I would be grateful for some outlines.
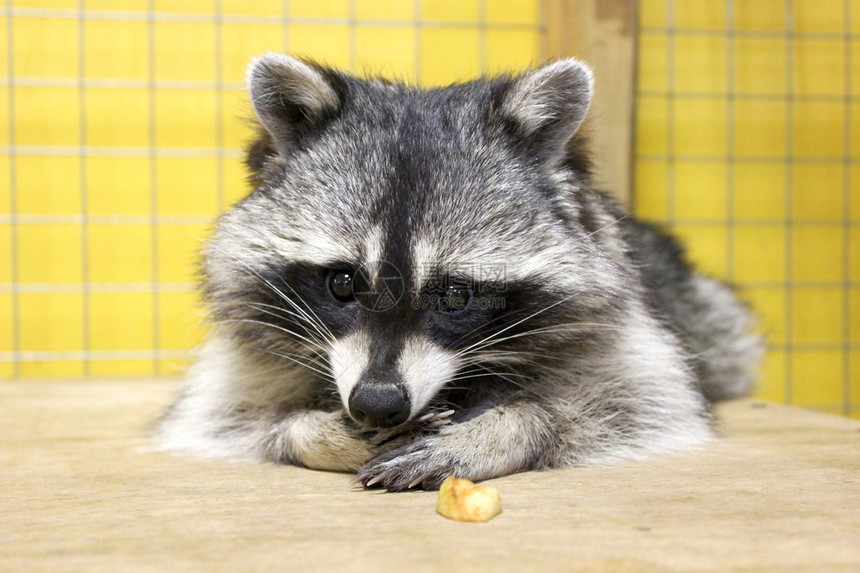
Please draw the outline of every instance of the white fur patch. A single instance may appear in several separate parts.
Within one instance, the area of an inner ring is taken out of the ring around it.
[[[419,237],[413,241],[412,252],[412,260],[415,261],[412,271],[413,280],[415,285],[422,285],[427,281],[432,270],[432,263],[437,262],[439,257],[439,250],[435,248],[431,242],[421,237]]]
[[[237,368],[241,368],[242,361],[234,347],[224,338],[213,335],[199,350],[198,360],[188,373],[184,389],[184,399],[177,402],[168,418],[160,423],[154,434],[160,449],[186,452],[205,457],[225,457],[239,459],[255,458],[255,445],[249,437],[248,431],[252,424],[244,428],[228,430],[224,428],[225,414],[235,403],[240,389],[236,383],[238,379],[247,384],[247,388],[253,388],[259,380],[253,379],[254,372],[237,372]]]
[[[465,270],[476,281],[491,279],[511,282],[537,279],[549,284],[555,284],[573,291],[579,289],[578,272],[564,272],[565,267],[574,268],[580,256],[567,244],[561,242],[549,243],[554,237],[548,233],[543,238],[539,250],[532,245],[520,239],[502,240],[486,244],[467,241],[455,242],[447,241],[443,244],[435,245],[429,240],[423,239],[415,242],[412,252],[415,263],[413,270],[414,284],[423,285],[429,278],[430,272],[437,268],[442,274]]]
[[[384,232],[381,226],[376,226],[367,232],[363,243],[364,249],[363,257],[365,264],[377,262],[383,260]]]
[[[454,353],[445,349],[423,337],[412,337],[406,341],[398,362],[398,368],[403,378],[411,399],[411,415],[413,416],[424,408],[441,387],[445,385],[454,375],[458,367],[457,360]]]
[[[302,232],[302,242],[280,240],[276,237],[272,238],[272,250],[278,253],[286,260],[308,262],[314,264],[323,264],[336,261],[349,261],[354,259],[355,254],[345,242],[339,240],[331,235],[320,230],[307,229]]]
[[[348,410],[348,402],[351,391],[358,382],[368,363],[371,344],[370,338],[364,332],[358,331],[332,343],[329,355],[332,370],[335,380],[344,408]]]

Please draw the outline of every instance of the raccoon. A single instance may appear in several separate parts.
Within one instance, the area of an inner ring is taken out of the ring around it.
[[[562,59],[528,71],[429,89],[372,78],[358,78],[310,61],[269,53],[252,62],[246,77],[250,98],[260,128],[246,160],[254,190],[220,218],[203,252],[202,290],[212,327],[174,402],[157,422],[156,437],[165,448],[209,456],[243,458],[355,473],[355,483],[389,490],[434,489],[450,474],[479,481],[520,471],[606,463],[695,447],[713,437],[710,403],[742,395],[750,389],[760,348],[748,309],[721,283],[692,271],[677,242],[663,231],[635,219],[592,184],[583,124],[593,95],[592,71],[577,59]]]

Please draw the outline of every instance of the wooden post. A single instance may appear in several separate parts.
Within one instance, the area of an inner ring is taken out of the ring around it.
[[[636,0],[543,0],[543,18],[545,29],[542,48],[543,60],[575,55],[590,64],[594,69],[596,78],[595,95],[588,124],[596,166],[596,182],[598,187],[612,192],[629,206],[632,194],[632,168],[636,51]]]

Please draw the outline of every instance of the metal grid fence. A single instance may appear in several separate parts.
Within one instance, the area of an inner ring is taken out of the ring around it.
[[[860,249],[858,167],[860,136],[855,115],[858,63],[854,51],[860,37],[858,4],[849,0],[822,2],[787,0],[761,2],[730,0],[704,3],[681,0],[654,0],[641,3],[635,203],[640,214],[666,223],[687,239],[692,257],[707,270],[736,284],[761,315],[769,349],[759,396],[851,415],[860,412],[860,315]]]
[[[200,238],[217,213],[246,192],[240,151],[250,133],[241,119],[250,115],[242,91],[244,68],[251,57],[270,50],[309,55],[338,67],[435,84],[473,76],[486,69],[517,68],[536,62],[540,36],[539,3],[535,0],[419,0],[403,2],[380,0],[260,0],[11,0],[0,11],[0,44],[6,51],[0,59],[0,261],[0,377],[162,374],[182,369],[188,351],[200,338],[200,315],[194,290],[194,261]]]
[[[245,192],[239,152],[245,137],[242,74],[249,57],[270,50],[304,53],[353,71],[373,70],[431,85],[472,76],[486,69],[517,68],[539,61],[541,3],[536,0],[353,0],[244,2],[237,0],[9,0],[0,13],[0,82],[0,261],[0,319],[0,377],[156,374],[181,370],[188,349],[200,338],[199,313],[193,289],[194,252],[212,218]],[[635,204],[637,214],[670,224],[687,241],[692,256],[704,269],[737,283],[762,317],[770,345],[759,396],[856,415],[860,384],[860,257],[859,132],[855,115],[860,15],[856,0],[826,2],[803,0],[641,0],[640,5]]]

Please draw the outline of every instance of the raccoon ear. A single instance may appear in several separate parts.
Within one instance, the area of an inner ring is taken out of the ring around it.
[[[269,53],[253,61],[247,71],[247,83],[252,105],[260,122],[272,136],[279,151],[283,151],[295,143],[298,138],[309,133],[340,113],[342,101],[332,76],[326,74],[325,69],[306,62],[276,53]]]
[[[581,61],[570,58],[556,61],[524,74],[509,84],[503,95],[499,108],[502,114],[516,125],[520,136],[544,149],[554,159],[558,159],[564,152],[566,144],[577,131],[585,119],[593,94],[593,75],[591,69]]]

